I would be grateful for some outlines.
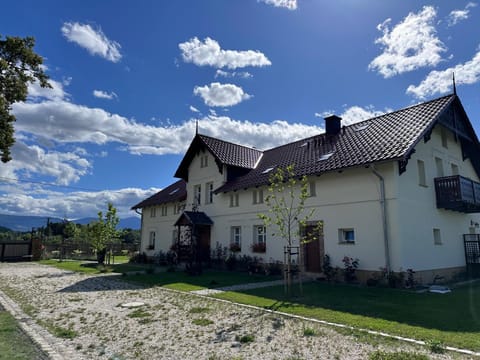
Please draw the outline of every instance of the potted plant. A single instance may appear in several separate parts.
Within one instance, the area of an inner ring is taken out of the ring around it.
[[[241,246],[239,244],[235,243],[231,243],[229,249],[232,253],[236,253],[241,251]]]
[[[251,246],[251,251],[255,253],[265,253],[266,251],[266,244],[264,243],[253,243]]]

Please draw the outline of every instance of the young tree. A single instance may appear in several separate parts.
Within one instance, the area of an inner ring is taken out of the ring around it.
[[[91,245],[97,254],[97,260],[100,264],[104,264],[107,249],[107,245],[117,240],[118,237],[116,227],[118,225],[119,219],[116,213],[116,208],[110,203],[108,203],[108,208],[105,215],[100,211],[98,214],[98,219],[90,225],[89,229],[90,233],[90,241]]]
[[[42,57],[33,51],[35,41],[33,37],[28,37],[24,38],[7,36],[4,40],[0,34],[0,153],[2,162],[6,163],[11,160],[10,149],[14,143],[14,128],[13,124],[16,120],[15,116],[11,113],[11,107],[13,103],[26,100],[28,92],[28,84],[38,81],[41,87],[52,87],[48,82],[48,77],[44,72],[41,66],[43,62]]]
[[[283,168],[279,167],[271,175],[269,181],[268,195],[265,200],[268,210],[268,214],[258,214],[259,218],[262,219],[266,227],[274,225],[277,231],[274,235],[282,239],[285,243],[286,261],[284,268],[285,292],[291,295],[292,279],[292,248],[294,243],[298,243],[300,260],[298,265],[301,272],[302,270],[302,246],[307,241],[307,237],[303,236],[302,230],[306,227],[307,223],[314,213],[314,209],[307,211],[305,208],[305,202],[308,197],[308,180],[306,176],[300,177],[296,176],[293,164]],[[309,234],[308,240],[313,240],[313,234]]]

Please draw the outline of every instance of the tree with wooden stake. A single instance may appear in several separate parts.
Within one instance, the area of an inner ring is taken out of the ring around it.
[[[303,254],[302,247],[308,241],[314,240],[313,235],[306,236],[302,233],[314,213],[314,209],[306,211],[305,206],[306,199],[309,197],[308,187],[309,183],[306,176],[298,177],[294,171],[294,165],[290,165],[284,168],[279,167],[271,174],[269,180],[268,195],[265,200],[268,210],[267,214],[258,214],[258,216],[264,223],[266,227],[273,226],[278,233],[273,235],[282,239],[285,245],[284,274],[284,281],[285,293],[289,296],[291,295],[293,266],[293,256],[298,255],[298,259],[297,264],[299,273],[300,291],[302,291]],[[296,242],[299,246],[293,246]]]

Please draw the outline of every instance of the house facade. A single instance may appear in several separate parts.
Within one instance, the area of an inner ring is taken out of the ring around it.
[[[334,116],[325,119],[325,133],[263,151],[196,134],[175,174],[180,180],[133,207],[142,214],[142,232],[141,251],[152,257],[158,251],[167,251],[184,237],[185,228],[195,230],[194,238],[207,252],[216,246],[229,247],[234,244],[240,248],[240,254],[262,257],[265,262],[284,260],[284,241],[277,236],[274,226],[265,227],[258,214],[269,211],[265,203],[271,174],[279,167],[294,166],[295,175],[307,177],[309,196],[306,200],[306,212],[315,209],[308,224],[320,225],[316,239],[304,245],[306,271],[321,272],[324,255],[328,254],[333,266],[343,267],[342,259],[346,256],[358,259],[360,273],[366,277],[382,268],[398,271],[413,269],[421,280],[427,282],[438,276],[449,277],[465,269],[463,234],[478,233],[480,205],[480,146],[477,137],[458,97],[453,94],[347,126],[341,126],[341,119]]]

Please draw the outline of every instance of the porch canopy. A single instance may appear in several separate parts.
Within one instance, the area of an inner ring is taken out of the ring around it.
[[[203,212],[184,211],[174,225],[177,226],[187,226],[208,225],[213,225],[213,221]]]

